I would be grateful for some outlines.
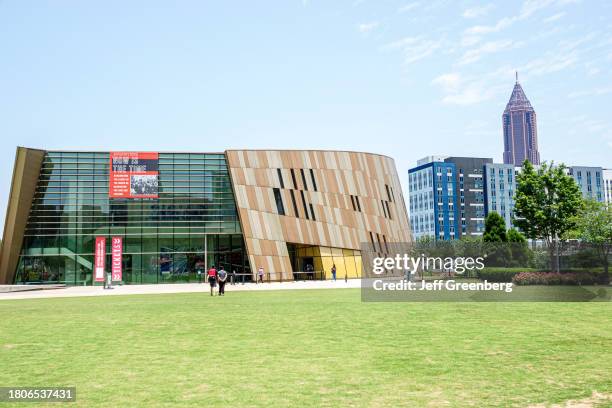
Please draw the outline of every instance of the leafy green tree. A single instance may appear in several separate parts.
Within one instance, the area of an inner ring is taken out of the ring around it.
[[[505,220],[496,212],[494,211],[489,213],[485,219],[485,231],[483,237],[484,242],[506,242],[509,240],[507,238]]]
[[[513,228],[509,228],[507,232],[507,236],[508,242],[515,243],[526,243],[526,239],[524,235],[520,233],[517,229]]]
[[[513,222],[528,238],[544,240],[548,248],[551,270],[558,271],[559,267],[557,250],[559,238],[575,227],[576,221],[575,217],[582,208],[583,200],[578,186],[572,177],[567,174],[563,164],[556,166],[544,163],[536,170],[530,162],[526,160],[521,171],[517,177],[517,183],[514,212],[516,217]]]
[[[592,200],[587,200],[582,210],[576,218],[576,231],[580,239],[592,245],[602,263],[604,270],[604,277],[605,283],[610,283],[608,259],[612,250],[612,205],[608,205]]]
[[[531,251],[528,246],[527,241],[524,235],[514,228],[510,228],[507,232],[508,243],[511,253],[512,260],[511,265],[515,267],[527,267],[529,264],[531,256]]]

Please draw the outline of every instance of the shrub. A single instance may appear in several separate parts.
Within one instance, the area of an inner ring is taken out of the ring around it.
[[[512,278],[512,282],[518,285],[591,285],[599,282],[599,277],[595,274],[586,272],[578,273],[573,272],[569,273],[534,272],[522,272],[517,274]]]
[[[512,282],[514,276],[520,273],[526,272],[531,270],[528,268],[489,268],[491,267],[480,270],[477,274],[477,277],[482,280],[486,280],[490,282]]]

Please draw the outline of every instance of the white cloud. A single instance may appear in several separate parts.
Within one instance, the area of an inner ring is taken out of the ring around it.
[[[388,44],[382,47],[383,50],[400,50],[404,56],[404,64],[411,64],[432,55],[436,49],[440,48],[441,45],[441,41],[424,38],[424,37],[419,36],[417,37],[406,37],[400,40]]]
[[[442,97],[442,103],[454,105],[464,106],[476,104],[484,102],[509,92],[508,85],[513,77],[514,73],[513,69],[508,67],[503,67],[491,72],[485,73],[480,75],[466,76],[456,72],[440,75],[432,81],[432,84],[439,86],[444,94]]]
[[[459,73],[448,73],[439,76],[432,81],[432,84],[441,86],[446,92],[453,92],[457,90],[461,84],[461,77]]]
[[[597,38],[596,33],[589,33],[582,37],[573,39],[569,39],[560,41],[555,49],[547,52],[543,55],[530,61],[518,69],[528,76],[536,76],[545,75],[575,67],[587,53],[594,50],[605,46],[605,44],[593,44],[593,39]],[[589,45],[586,47],[581,47],[585,44]]]
[[[606,95],[612,93],[612,86],[608,86],[610,87],[601,87],[593,89],[583,91],[579,91],[573,92],[568,95],[568,98],[573,98],[571,99],[577,98],[593,96],[597,96]]]
[[[466,9],[461,15],[465,18],[475,18],[487,15],[490,10],[494,8],[492,4],[488,4],[486,5],[473,7],[473,8]]]
[[[479,61],[483,54],[495,53],[509,49],[518,47],[523,44],[519,42],[515,42],[511,40],[500,40],[496,41],[490,41],[483,44],[480,47],[466,51],[461,58],[458,63],[460,65],[464,65]]]
[[[567,14],[565,13],[567,12],[560,12],[543,19],[544,24],[545,23],[550,23],[556,21],[560,19]]]
[[[410,11],[418,7],[421,4],[418,2],[412,2],[402,6],[398,9],[398,13],[405,13]]]
[[[548,74],[560,71],[573,66],[578,62],[578,57],[576,53],[572,52],[564,54],[560,54],[556,53],[548,53],[544,56],[532,60],[518,70],[528,75],[536,76]]]
[[[471,27],[466,30],[466,33],[471,35],[478,34],[486,34],[500,31],[512,25],[516,21],[516,17],[506,17],[501,19],[494,25],[479,25]]]
[[[518,16],[522,19],[529,17],[538,11],[547,7],[555,3],[555,0],[525,0],[522,6],[520,15]]]
[[[563,6],[573,1],[570,0],[525,0],[523,3],[519,14],[509,17],[505,17],[499,20],[493,25],[479,25],[468,28],[465,32],[468,34],[484,34],[502,31],[517,22],[527,19],[536,13],[550,6],[554,5]]]
[[[364,23],[358,25],[358,30],[363,34],[367,34],[374,30],[379,26],[379,22],[375,21],[372,22]]]
[[[466,47],[474,46],[475,45],[480,42],[481,38],[479,36],[475,36],[471,35],[473,36],[464,36],[461,41],[461,46]]]

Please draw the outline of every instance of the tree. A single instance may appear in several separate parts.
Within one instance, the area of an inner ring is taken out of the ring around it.
[[[489,213],[485,219],[485,231],[483,237],[484,242],[507,242],[507,236],[506,231],[505,220],[498,213],[493,211]]]
[[[510,228],[507,232],[507,236],[508,242],[515,243],[526,243],[526,239],[524,235],[514,228]]]
[[[544,163],[536,170],[530,162],[525,160],[522,170],[517,177],[517,183],[514,212],[516,218],[512,221],[528,238],[544,240],[548,248],[551,270],[558,271],[559,267],[557,249],[559,238],[575,227],[576,221],[575,217],[582,208],[583,200],[578,186],[572,177],[567,175],[563,164],[556,166]]]
[[[612,249],[612,205],[608,205],[592,200],[587,200],[582,210],[576,218],[576,231],[578,235],[583,241],[592,245],[604,267],[604,283],[610,283],[608,260]]]
[[[510,228],[507,232],[508,243],[512,256],[511,265],[515,267],[524,267],[528,266],[531,256],[531,252],[528,246],[527,241],[524,235],[514,228]]]

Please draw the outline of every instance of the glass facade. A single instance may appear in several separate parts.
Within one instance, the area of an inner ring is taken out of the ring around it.
[[[23,246],[14,283],[64,283],[70,285],[91,285],[95,238],[99,236],[106,237],[106,268],[110,269],[110,249],[111,237],[123,237],[123,282],[127,284],[185,282],[199,280],[198,270],[203,270],[213,264],[241,273],[250,273],[225,157],[224,153],[159,153],[159,196],[153,199],[109,199],[109,152],[48,152],[45,156],[26,228]]]

